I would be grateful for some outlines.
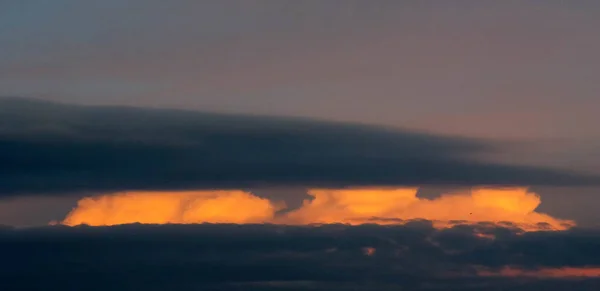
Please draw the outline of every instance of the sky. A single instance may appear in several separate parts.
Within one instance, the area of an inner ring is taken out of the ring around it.
[[[117,257],[132,243],[131,233],[142,233],[139,252],[119,263],[124,265],[156,260],[156,268],[170,269],[151,289],[169,285],[172,276],[183,290],[197,285],[218,290],[245,290],[250,287],[267,290],[347,290],[356,278],[365,290],[391,290],[403,284],[391,275],[395,269],[404,277],[406,290],[487,290],[491,288],[560,288],[566,273],[584,274],[580,290],[593,290],[600,273],[599,255],[590,249],[599,243],[600,197],[600,114],[599,1],[371,1],[179,0],[29,1],[0,0],[0,226],[0,253],[15,247],[21,263],[0,263],[0,271],[12,278],[6,284],[36,291],[43,286],[25,283],[26,274],[68,290],[78,288],[45,273],[51,261],[73,274],[72,262],[81,258],[88,269],[76,284],[84,284],[112,267],[115,278],[125,278],[127,270],[109,264],[93,266],[98,258],[64,246],[89,242],[108,258]],[[207,249],[219,248],[221,240],[231,240],[231,252],[241,252],[236,263],[225,248],[206,258]],[[212,239],[202,247],[176,248],[184,240],[197,241],[200,232]],[[195,281],[189,274],[195,267],[220,279]],[[255,265],[258,269],[228,281],[225,273],[242,272]],[[432,262],[433,268],[419,267],[412,274],[406,264]],[[159,270],[150,268],[130,276],[132,282]],[[124,279],[117,279],[96,288],[122,288]],[[185,269],[183,261],[190,256],[204,256]],[[409,259],[401,265],[396,261],[401,248]],[[152,247],[165,250],[165,257],[154,258]],[[268,277],[274,265],[290,267]],[[249,230],[266,234],[262,239],[254,238]],[[58,248],[65,257],[45,253]],[[30,248],[39,248],[42,256],[34,257]],[[477,262],[478,251],[491,255]],[[118,237],[103,249],[104,239]],[[173,236],[173,241],[160,240],[165,233]],[[519,280],[499,283],[498,277]],[[386,266],[376,273],[373,268],[378,264]],[[429,247],[440,255],[426,255]],[[365,276],[343,276],[355,272]]]

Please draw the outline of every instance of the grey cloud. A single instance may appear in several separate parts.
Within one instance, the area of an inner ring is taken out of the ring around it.
[[[497,164],[474,159],[471,154],[500,150],[495,146],[477,140],[435,135],[374,126],[276,117],[229,115],[176,110],[166,110],[119,107],[92,107],[45,102],[30,99],[2,98],[0,105],[0,194],[7,195],[23,193],[63,193],[79,191],[112,191],[138,189],[236,188],[274,186],[340,187],[344,186],[446,184],[468,185],[483,184],[514,185],[576,185],[597,184],[598,178],[540,168]]]
[[[25,229],[0,229],[0,253],[4,259],[0,263],[0,287],[5,290],[161,290],[165,288],[172,290],[294,290],[356,290],[357,286],[369,290],[455,290],[495,290],[492,288],[511,288],[508,290],[562,290],[567,282],[573,286],[570,290],[593,290],[594,284],[600,283],[597,279],[568,280],[564,279],[487,278],[475,276],[475,268],[499,269],[506,265],[532,270],[549,267],[572,267],[599,266],[600,231],[578,229],[562,232],[546,232],[518,234],[516,230],[487,225],[457,227],[445,230],[435,230],[428,221],[416,221],[403,226],[384,226],[370,225],[354,226],[338,225],[310,226],[248,225],[127,225],[111,227],[48,227]],[[495,241],[475,236],[476,232],[496,233]],[[364,247],[376,248],[376,252],[371,257],[364,254]]]

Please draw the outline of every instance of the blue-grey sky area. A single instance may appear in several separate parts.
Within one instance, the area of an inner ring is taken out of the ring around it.
[[[508,144],[505,151],[485,154],[498,163],[546,166],[583,172],[600,173],[600,96],[600,1],[594,1],[259,1],[204,1],[120,0],[86,1],[0,0],[0,96],[22,97],[87,105],[117,105],[263,115],[289,116],[390,126],[438,135],[458,136]],[[541,210],[589,225],[600,222],[598,188],[537,185],[542,198]],[[12,197],[0,203],[0,224],[28,225],[44,223],[71,207],[76,197]],[[304,193],[295,186],[288,193]]]
[[[386,124],[462,134],[496,137],[563,137],[598,138],[596,110],[600,107],[599,91],[600,37],[598,33],[600,4],[595,1],[450,1],[443,3],[428,1],[177,1],[167,4],[163,1],[32,1],[0,1],[0,80],[4,94],[34,96],[57,100],[99,104],[119,104],[305,116]]]

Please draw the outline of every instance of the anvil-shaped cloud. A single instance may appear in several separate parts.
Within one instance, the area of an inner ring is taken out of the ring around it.
[[[477,159],[473,155],[501,149],[496,145],[473,139],[443,136],[375,126],[299,119],[203,113],[189,111],[70,105],[15,98],[1,98],[0,106],[0,195],[43,194],[78,192],[108,192],[134,190],[236,189],[260,186],[305,186],[309,188],[335,188],[351,186],[387,186],[437,184],[470,185],[573,185],[598,184],[599,178],[549,169],[501,164]]]

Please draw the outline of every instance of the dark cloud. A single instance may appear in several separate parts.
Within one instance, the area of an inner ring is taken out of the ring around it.
[[[471,154],[497,150],[494,146],[480,141],[463,138],[441,136],[374,126],[284,118],[215,114],[186,111],[118,107],[91,107],[44,102],[30,99],[2,98],[0,104],[0,192],[6,196],[21,193],[61,193],[77,191],[104,191],[138,189],[232,188],[264,186],[328,186],[445,184],[576,185],[597,183],[599,179],[539,168],[496,164],[473,159]]]
[[[400,290],[485,290],[564,290],[568,282],[569,290],[593,290],[600,283],[597,279],[504,278],[476,276],[477,269],[498,270],[506,266],[529,270],[564,267],[589,267],[600,266],[600,231],[577,229],[561,232],[518,233],[515,229],[482,224],[477,226],[459,226],[444,230],[435,230],[428,221],[416,221],[403,226],[385,226],[369,225],[355,226],[335,225],[311,226],[243,225],[128,225],[109,227],[48,227],[25,229],[0,229],[0,253],[3,259],[0,263],[0,290],[276,290]],[[478,233],[495,234],[495,240],[479,237]],[[374,248],[375,252],[370,256],[365,254],[365,248]]]

